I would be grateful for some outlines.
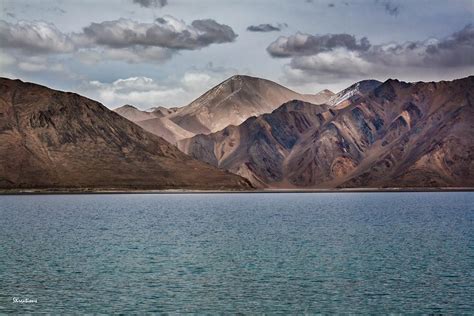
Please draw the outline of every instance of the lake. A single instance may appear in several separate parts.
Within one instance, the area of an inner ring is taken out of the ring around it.
[[[304,193],[198,194],[44,195],[0,196],[0,313],[14,312],[89,313],[141,312],[200,313],[351,313],[474,313],[474,192],[442,193]]]

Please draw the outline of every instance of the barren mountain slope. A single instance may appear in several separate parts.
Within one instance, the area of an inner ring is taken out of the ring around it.
[[[374,90],[383,83],[376,80],[364,80],[356,83],[332,96],[327,100],[327,104],[333,107],[342,108],[352,103],[359,97],[365,96]]]
[[[245,121],[249,117],[271,112],[285,102],[296,99],[308,102],[317,103],[324,103],[333,95],[330,91],[326,90],[316,95],[305,95],[297,93],[271,81],[254,77],[238,75],[230,78],[216,86],[188,105],[180,109],[169,116],[170,119],[183,128],[196,134],[206,134],[218,131],[229,125],[238,125]]]
[[[289,182],[297,186],[324,187],[344,186],[353,187],[407,187],[474,186],[474,138],[474,113],[473,109],[474,93],[474,76],[449,82],[409,84],[390,79],[366,97],[361,98],[344,109],[338,112],[335,118],[310,134],[295,147],[287,162],[287,173]]]
[[[170,120],[166,117],[159,117],[151,119],[135,122],[135,123],[144,129],[151,133],[159,136],[163,138],[170,143],[174,145],[180,140],[185,138],[189,138],[195,135],[194,134],[182,128]]]
[[[147,112],[149,112],[156,116],[157,117],[165,117],[175,112],[179,108],[175,107],[171,108],[167,108],[162,106],[157,106],[159,107],[153,107],[147,110]]]
[[[193,157],[243,176],[249,179],[257,186],[264,186],[269,183],[278,182],[284,180],[283,167],[283,162],[293,147],[305,132],[319,126],[333,115],[327,109],[327,105],[316,105],[297,100],[293,100],[284,104],[270,114],[264,114],[258,117],[251,117],[239,126],[230,125],[221,131],[207,135],[200,134],[188,139],[183,140],[178,143],[179,148]]]
[[[239,126],[230,126],[221,131],[207,135],[199,135],[179,142],[180,149],[199,159],[246,177],[256,184],[278,187],[328,188],[337,187],[411,187],[474,186],[474,121],[473,104],[474,76],[449,82],[408,84],[394,80],[388,80],[370,93],[345,100],[346,104],[326,110],[328,106],[317,106],[300,102],[290,102],[272,113],[249,119]]]
[[[114,110],[117,113],[138,125],[147,131],[163,138],[171,144],[176,145],[177,141],[186,138],[196,135],[182,128],[167,118],[170,114],[175,112],[176,108],[169,109],[162,107],[158,107],[152,108],[148,111],[142,111],[130,105],[126,105]]]
[[[159,116],[154,114],[150,112],[142,111],[131,105],[126,105],[122,106],[113,110],[113,111],[117,113],[123,117],[133,122],[135,122],[154,118]]]
[[[249,188],[248,182],[241,178],[192,159],[161,138],[151,134],[96,102],[73,93],[60,92],[39,85],[1,78],[0,83],[0,188],[123,188],[155,189],[176,188],[199,189],[238,189]]]

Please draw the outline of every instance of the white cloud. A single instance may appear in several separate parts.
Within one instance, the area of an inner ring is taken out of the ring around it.
[[[155,106],[166,106],[168,107],[185,105],[208,90],[213,86],[221,82],[237,72],[232,69],[217,67],[209,64],[202,68],[194,68],[187,71],[180,77],[176,79],[167,78],[160,81],[144,76],[140,76],[125,78],[121,78],[109,83],[97,81],[90,81],[83,84],[80,88],[80,92],[89,97],[98,100],[110,108],[114,108],[126,104],[131,104],[141,109],[145,109]]]
[[[331,52],[326,52],[308,56],[302,56],[292,59],[289,65],[283,68],[285,72],[293,81],[302,82],[306,82],[309,80],[322,83],[329,83],[336,82],[343,78],[363,77],[369,75],[373,70],[371,64],[361,58],[359,52],[350,51],[344,48],[339,48]]]
[[[111,83],[105,83],[98,81],[91,81],[83,85],[81,89],[87,95],[101,102],[108,107],[112,108],[126,104],[131,104],[143,108],[148,108],[155,105],[166,105],[164,102],[177,98],[185,92],[182,88],[178,87],[174,88],[167,87],[148,77],[129,77],[131,78],[118,79]]]
[[[29,54],[63,53],[71,52],[74,50],[75,46],[70,37],[56,28],[54,24],[41,21],[20,21],[15,24],[0,20],[0,42],[2,43],[2,47],[16,49]]]
[[[18,72],[31,73],[36,73],[40,74],[51,73],[60,74],[64,77],[73,78],[77,77],[70,72],[64,64],[46,55],[31,56],[27,55],[16,55],[9,53],[0,50],[0,66],[2,73],[9,72],[9,77],[20,77]],[[16,72],[16,76],[12,74]]]
[[[206,73],[189,72],[185,73],[181,82],[185,88],[192,91],[196,91],[200,90],[204,87],[209,87],[212,82],[214,81],[212,77],[208,74]]]

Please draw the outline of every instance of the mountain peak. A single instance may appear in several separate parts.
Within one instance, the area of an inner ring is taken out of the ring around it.
[[[265,82],[275,84],[277,84],[269,80],[250,76],[237,74],[239,75],[234,75],[225,80],[210,90],[208,91],[212,91],[215,89],[221,89],[225,88],[229,89],[231,93],[240,90],[244,85],[248,83],[255,84],[259,82]]]
[[[472,138],[474,113],[472,108],[473,96],[469,92],[474,88],[474,76],[455,81],[432,83],[404,83],[397,80],[389,80],[383,83],[373,80],[363,80],[341,91],[337,97],[347,97],[334,111],[329,104],[316,105],[298,100],[290,100],[271,113],[251,117],[238,126],[229,126],[223,130],[178,141],[179,148],[192,157],[243,176],[256,185],[276,188],[289,187],[323,188],[328,187],[439,187],[449,186],[470,187],[474,184],[472,174],[472,149],[474,145]]]
[[[134,106],[129,104],[126,104],[122,106],[115,109],[115,110],[122,109],[131,109],[138,110],[138,108]]]
[[[328,94],[332,95],[336,94],[332,91],[328,89],[324,89],[320,91],[316,94]]]
[[[224,82],[228,81],[239,80],[267,80],[261,78],[249,76],[250,75],[244,75],[238,74],[230,77],[226,80]]]
[[[339,92],[329,99],[328,104],[334,107],[342,104],[346,104],[345,100],[346,101],[357,96],[365,95],[373,91],[383,84],[377,80],[370,79],[368,80],[363,80],[358,82]]]
[[[407,82],[396,79],[389,78],[384,82],[379,85],[379,86],[388,85],[399,85],[403,87],[408,87],[412,85],[412,83]]]
[[[238,125],[245,121],[249,117],[271,112],[284,103],[291,100],[296,99],[314,103],[321,99],[321,96],[300,94],[281,85],[270,80],[244,75],[234,75],[211,89],[189,104],[169,116],[172,121],[184,128],[196,134],[205,134],[218,131],[229,125]]]
[[[149,119],[154,117],[151,113],[139,110],[139,109],[132,105],[128,104],[127,104],[112,110],[115,112],[129,120],[135,122],[144,120]]]

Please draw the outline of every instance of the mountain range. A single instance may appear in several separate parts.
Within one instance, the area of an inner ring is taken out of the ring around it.
[[[152,108],[151,111],[142,111],[131,105],[125,105],[114,110],[117,113],[129,120],[135,123],[147,131],[163,138],[170,143],[176,145],[179,140],[194,136],[195,134],[183,128],[172,121],[167,117],[176,111],[160,107],[161,108]]]
[[[49,189],[53,188],[70,189],[179,189],[224,189],[239,190],[253,188],[247,180],[191,158],[163,139],[146,131],[97,102],[73,93],[61,92],[31,83],[1,78],[0,83],[0,189]]]
[[[324,90],[316,94],[300,94],[271,81],[250,76],[236,75],[217,85],[188,105],[178,108],[167,109],[162,107],[153,108],[146,111],[142,111],[131,105],[125,105],[114,110],[115,112],[132,121],[146,130],[162,137],[172,144],[176,144],[180,140],[191,137],[197,134],[207,134],[218,131],[230,125],[238,125],[250,117],[270,112],[286,102],[293,99],[303,100],[317,104],[325,103],[335,94],[328,90]]]
[[[231,77],[208,91],[188,105],[178,108],[155,107],[145,111],[131,105],[126,105],[111,111],[99,103],[73,93],[61,92],[34,84],[4,78],[0,79],[0,188],[87,188],[160,189],[169,188],[246,190],[256,188],[280,188],[303,189],[372,187],[474,187],[474,141],[473,76],[452,81],[407,83],[396,80],[381,82],[374,80],[361,81],[337,93],[326,90],[313,94],[300,94],[268,80],[241,75]]]
[[[326,90],[314,95],[302,94],[297,93],[274,82],[267,80],[248,76],[236,75],[226,80],[208,91],[188,105],[181,108],[169,116],[171,120],[183,128],[195,134],[207,134],[221,130],[229,125],[238,125],[250,117],[270,112],[278,107],[282,104],[293,99],[297,99],[317,104],[324,103],[334,94],[330,91]]]
[[[384,187],[422,187],[473,186],[474,156],[474,107],[474,76],[450,82],[428,83],[406,83],[395,80],[389,80],[383,83],[372,81],[364,81],[342,91],[324,105],[316,105],[296,100],[284,104],[271,113],[249,118],[239,126],[229,126],[218,132],[207,135],[199,135],[179,141],[179,149],[193,157],[247,178],[258,186],[284,188]]]

